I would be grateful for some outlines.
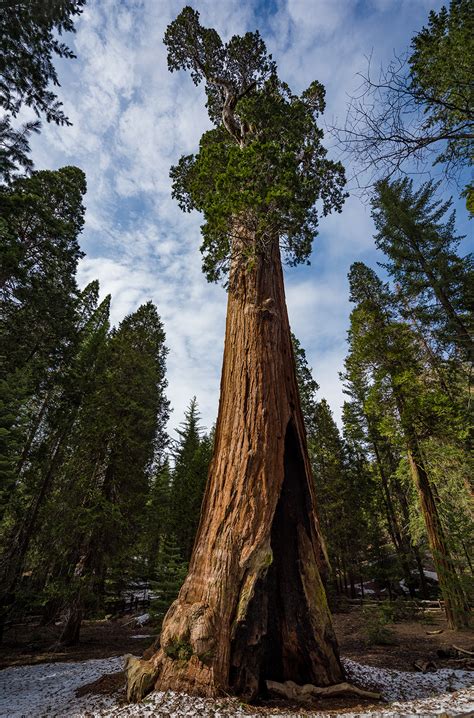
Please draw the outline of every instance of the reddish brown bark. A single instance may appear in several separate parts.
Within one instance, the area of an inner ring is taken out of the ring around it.
[[[144,667],[144,671],[156,670],[156,687],[162,690],[172,689],[213,696],[223,691],[234,692],[250,700],[265,690],[265,680],[290,681],[327,686],[342,681],[343,675],[321,576],[327,569],[326,556],[315,511],[315,497],[300,406],[278,245],[276,241],[265,256],[257,257],[254,268],[235,267],[229,294],[219,413],[216,430],[215,449],[188,575],[178,597],[164,619],[160,649]],[[138,681],[129,673],[129,698],[139,699]]]

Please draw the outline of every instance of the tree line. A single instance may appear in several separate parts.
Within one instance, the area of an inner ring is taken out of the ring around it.
[[[0,90],[0,102],[5,112],[0,122],[0,226],[1,248],[0,291],[0,606],[2,627],[26,612],[39,614],[45,624],[63,618],[61,641],[66,644],[77,642],[83,615],[104,615],[115,599],[136,582],[146,582],[157,593],[154,609],[160,620],[183,580],[192,550],[213,446],[213,434],[201,431],[196,400],[192,399],[175,442],[166,433],[170,409],[166,394],[166,334],[157,307],[148,301],[114,327],[109,326],[110,296],[100,301],[98,281],[79,290],[76,278],[84,216],[85,174],[77,167],[65,167],[55,171],[33,170],[27,137],[40,130],[39,121],[16,128],[15,120],[23,104],[58,125],[69,122],[48,83],[57,82],[52,57],[74,57],[54,33],[73,31],[73,18],[80,13],[84,2],[33,2],[22,7],[23,18],[4,12],[9,41]],[[302,347],[294,337],[293,349],[321,526],[331,563],[328,591],[353,595],[371,578],[393,595],[403,586],[411,596],[427,596],[430,590],[424,570],[433,562],[451,626],[464,626],[468,620],[472,569],[471,438],[469,422],[470,377],[473,349],[469,314],[472,291],[472,259],[460,255],[451,202],[438,199],[439,186],[429,181],[417,187],[410,179],[381,178],[371,193],[376,245],[384,255],[383,276],[358,261],[349,271],[349,291],[353,305],[343,379],[346,395],[341,433],[326,401],[317,399],[317,387]],[[205,249],[212,257],[204,267],[212,278],[226,268],[221,216],[210,207],[212,226],[205,240]],[[307,259],[316,218],[300,229],[298,216],[288,237],[290,258]],[[193,174],[182,164],[175,168],[175,182],[196,193]],[[290,97],[293,116],[306,129],[305,104]],[[244,98],[248,117],[258,125],[258,108],[249,97]],[[304,102],[323,104],[322,88],[315,85]],[[286,212],[295,198],[285,187],[278,199]],[[306,185],[300,199],[311,205],[313,196]],[[210,162],[209,147],[204,143],[202,165]],[[234,191],[232,212],[241,198]]]
[[[429,596],[425,571],[432,559],[451,626],[467,625],[469,618],[468,596],[472,595],[472,438],[470,420],[472,344],[468,327],[472,277],[472,258],[460,256],[451,203],[436,199],[436,185],[428,182],[415,191],[409,179],[377,183],[372,202],[376,244],[384,253],[384,267],[390,281],[383,281],[374,270],[358,261],[351,266],[348,278],[352,309],[344,372],[340,375],[347,398],[343,407],[342,436],[324,399],[318,402],[303,350],[297,345],[296,356],[315,482],[318,490],[320,516],[332,560],[334,589],[353,596],[366,578],[376,579],[391,596],[402,589],[412,596]]]
[[[84,1],[34,2],[6,8],[2,13],[2,46],[4,60],[0,88],[0,101],[4,114],[0,122],[0,234],[1,238],[0,299],[0,629],[26,612],[40,614],[44,624],[63,616],[62,644],[76,643],[84,613],[99,614],[135,580],[150,580],[166,571],[166,555],[177,556],[180,570],[189,558],[212,442],[200,429],[196,400],[192,400],[176,442],[171,442],[166,432],[170,406],[166,396],[166,349],[164,328],[156,307],[149,301],[121,321],[118,327],[109,326],[110,296],[99,301],[99,283],[94,281],[80,291],[76,278],[77,264],[83,255],[78,240],[84,224],[85,175],[78,167],[64,167],[55,171],[34,170],[28,142],[32,132],[40,132],[40,119],[19,126],[14,123],[22,107],[31,107],[38,116],[60,125],[70,124],[57,97],[48,87],[58,83],[53,57],[75,57],[59,36],[74,29],[73,20],[83,10]]]

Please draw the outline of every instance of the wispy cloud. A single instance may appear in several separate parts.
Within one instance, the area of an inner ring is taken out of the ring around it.
[[[115,323],[147,299],[155,301],[165,324],[169,348],[169,396],[175,411],[171,423],[176,426],[189,399],[196,393],[205,425],[210,426],[216,417],[224,331],[226,296],[222,288],[208,285],[201,272],[199,215],[183,215],[170,195],[169,168],[182,154],[195,150],[202,132],[209,127],[202,87],[195,87],[184,73],[169,74],[162,39],[167,24],[178,14],[184,3],[170,0],[89,0],[72,40],[78,59],[60,63],[61,99],[74,126],[67,128],[46,127],[33,148],[37,167],[58,167],[65,164],[76,164],[84,169],[88,177],[87,220],[82,244],[88,256],[81,263],[79,277],[82,284],[98,276],[103,294],[112,293],[112,318]],[[396,48],[406,47],[413,33],[425,22],[428,8],[442,5],[436,0],[358,0],[277,0],[271,3],[231,0],[194,2],[204,24],[215,26],[223,37],[260,27],[285,79],[298,91],[317,78],[327,85],[328,116],[344,116],[347,93],[357,85],[356,72],[364,67],[364,57],[372,52],[379,63]],[[315,242],[312,267],[285,271],[290,318],[295,332],[305,347],[322,392],[339,418],[342,394],[337,372],[342,369],[349,310],[346,274],[353,259],[375,262],[370,213],[355,197],[350,199],[342,214],[322,220],[320,237]]]

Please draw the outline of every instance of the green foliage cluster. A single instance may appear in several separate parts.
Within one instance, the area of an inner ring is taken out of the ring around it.
[[[383,602],[380,606],[370,608],[366,607],[363,612],[366,636],[367,642],[372,645],[378,645],[387,646],[395,644],[394,632],[390,627],[391,620],[389,615],[385,610],[385,606]]]
[[[54,62],[55,57],[67,59],[74,58],[74,54],[61,39],[63,33],[74,32],[74,19],[81,14],[85,0],[28,0],[28,2],[3,2],[0,17],[1,52],[0,57],[0,105],[6,112],[0,119],[0,179],[8,180],[15,175],[18,169],[31,170],[33,165],[30,155],[29,139],[32,133],[39,133],[40,121],[30,121],[17,128],[12,122],[18,115],[23,106],[31,107],[38,117],[44,115],[47,121],[62,125],[71,125],[62,108],[62,104],[50,87],[60,85]]]
[[[204,214],[205,222],[202,228],[203,270],[209,281],[217,281],[228,273],[232,256],[241,256],[250,267],[256,256],[264,254],[275,240],[279,241],[291,265],[308,261],[320,211],[315,204],[321,199],[323,214],[341,210],[345,195],[343,190],[345,179],[342,164],[327,159],[325,150],[321,143],[323,133],[315,121],[324,108],[324,88],[316,81],[300,96],[292,94],[289,87],[278,79],[275,63],[267,53],[259,33],[247,33],[244,37],[234,36],[225,46],[214,30],[203,28],[199,22],[199,14],[186,7],[168,29],[164,39],[168,49],[168,62],[171,70],[189,69],[195,85],[205,80],[210,117],[216,126],[202,136],[198,154],[185,156],[172,168],[173,194],[184,211],[199,210]]]

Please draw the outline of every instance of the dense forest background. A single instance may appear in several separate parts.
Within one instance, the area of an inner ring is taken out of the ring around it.
[[[6,10],[2,21],[7,43],[0,88],[3,115],[0,121],[1,349],[0,410],[0,601],[2,629],[25,615],[40,615],[44,624],[62,619],[62,644],[79,641],[81,619],[122,612],[133,596],[151,595],[151,610],[158,625],[186,575],[213,446],[213,432],[202,430],[198,404],[193,397],[178,431],[169,436],[165,328],[154,303],[145,303],[114,327],[109,324],[110,296],[100,301],[97,280],[80,290],[76,278],[85,208],[86,178],[77,166],[45,171],[33,168],[29,146],[31,135],[40,131],[40,120],[22,125],[17,119],[23,105],[31,107],[45,121],[63,125],[69,121],[51,88],[57,80],[53,59],[73,57],[57,32],[70,32],[85,2],[31,3],[18,13]],[[449,608],[451,625],[465,625],[472,580],[472,439],[469,416],[472,387],[472,259],[460,252],[455,213],[442,185],[431,180],[423,182],[405,176],[394,136],[374,139],[361,123],[360,105],[349,133],[337,132],[352,153],[355,128],[358,157],[373,142],[389,141],[395,166],[373,162],[374,176],[368,191],[376,232],[373,240],[385,259],[377,271],[358,261],[349,268],[348,286],[352,308],[343,381],[345,394],[342,429],[338,428],[297,337],[292,339],[322,528],[333,569],[327,588],[331,601],[375,593],[389,598],[442,596]],[[449,176],[470,164],[472,145],[472,88],[469,82],[472,2],[457,0],[447,10],[431,14],[427,26],[413,38],[404,85],[394,85],[422,111],[413,155],[438,142],[446,142],[435,161],[445,165]],[[473,199],[469,185],[465,189],[468,212]]]

